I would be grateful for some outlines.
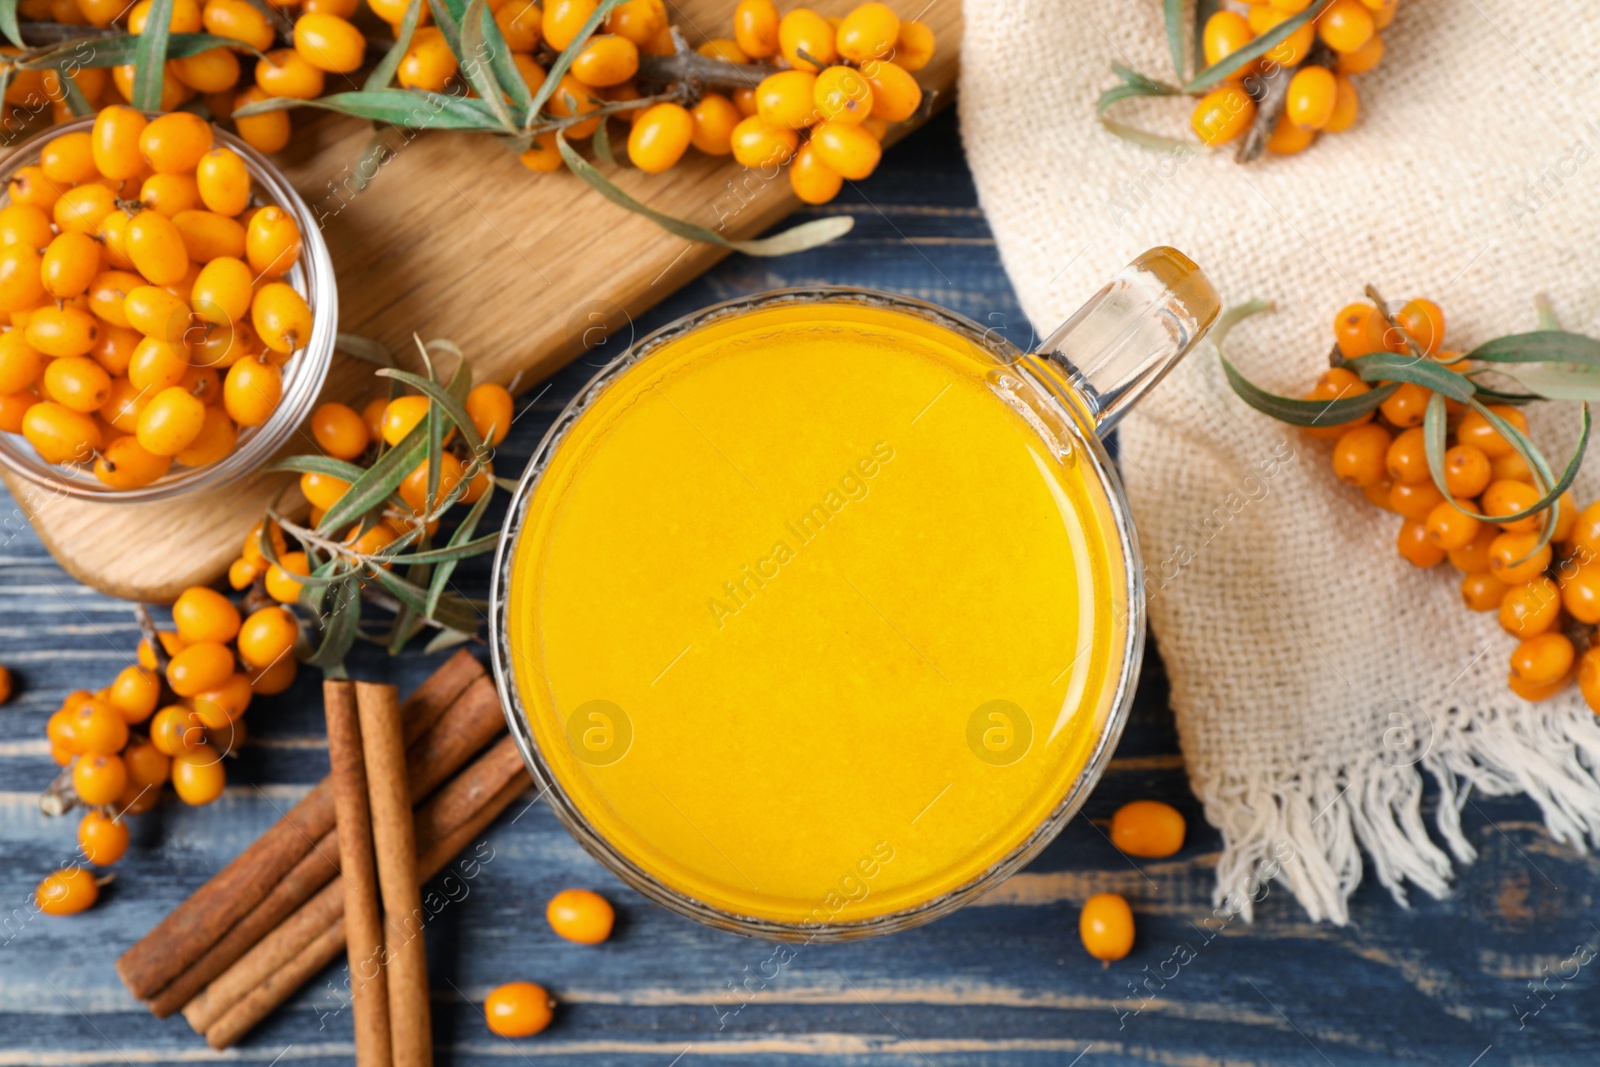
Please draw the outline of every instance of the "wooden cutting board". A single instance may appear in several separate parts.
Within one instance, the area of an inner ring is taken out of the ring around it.
[[[425,132],[400,147],[363,194],[353,195],[347,186],[372,133],[367,123],[297,111],[294,143],[276,160],[322,222],[339,283],[341,330],[376,338],[399,352],[415,334],[458,342],[472,364],[475,378],[524,391],[724,257],[725,249],[683,240],[609,202],[568,172],[533,176],[492,135]],[[74,578],[114,596],[152,602],[170,602],[184,587],[220,579],[286,475],[256,475],[225,490],[150,504],[91,503],[63,497],[9,474],[3,479],[51,553]],[[725,219],[724,232],[735,239],[755,236],[800,206],[785,176],[765,183],[726,157],[719,161],[692,152],[669,172],[651,177],[631,168],[603,168],[620,187],[659,210],[714,228]],[[915,76],[923,86],[948,101],[956,74],[962,12],[957,0],[936,0],[919,15],[937,34],[936,58]],[[335,359],[321,398],[357,406],[383,391],[371,365],[340,354]],[[707,36],[731,36],[732,0],[678,0],[672,19],[696,45]],[[809,6],[827,15],[844,15],[858,0],[818,0]],[[288,451],[312,451],[309,438]]]

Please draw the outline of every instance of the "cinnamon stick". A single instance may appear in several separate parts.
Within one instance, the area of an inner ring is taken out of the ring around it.
[[[265,938],[184,1009],[185,1019],[217,1050],[231,1046],[338,955],[344,944],[342,885],[336,880],[300,908],[291,918]],[[512,738],[506,737],[458,775],[415,813],[415,834],[419,853],[418,884],[434,876],[486,829],[495,818],[530,786],[531,781]]]
[[[342,894],[357,1067],[388,1067],[391,1062],[390,1029],[384,955],[384,937],[364,753],[365,747],[353,686],[347,681],[325,680],[324,698],[330,766],[334,792],[343,890]],[[399,721],[394,724],[396,748],[401,743]]]
[[[169,983],[149,1005],[160,1018],[180,1009],[337,874],[337,846],[331,820],[327,831],[277,885],[210,947]],[[433,696],[421,706],[426,727],[415,736],[408,751],[408,774],[413,802],[424,797],[446,779],[504,728],[503,714],[492,679],[468,656],[478,676],[459,692],[449,708],[432,713]],[[446,671],[443,667],[407,701],[408,709],[417,705],[418,696]],[[193,897],[178,909],[192,906]],[[331,786],[318,786],[329,791],[331,812]]]
[[[265,834],[221,870],[118,959],[115,968],[129,990],[139,999],[149,1000],[227,933],[232,926],[265,898],[272,889],[334,825],[333,794],[325,782],[318,785]],[[443,665],[407,700],[407,717],[424,729],[433,724],[473,681],[484,677],[484,670],[464,648]]]
[[[355,688],[371,812],[371,831],[383,912],[384,963],[388,990],[392,1053],[395,1067],[432,1067],[431,1018],[414,829],[406,781],[406,762],[397,691],[391,686],[358,681]],[[352,916],[345,914],[347,934]]]

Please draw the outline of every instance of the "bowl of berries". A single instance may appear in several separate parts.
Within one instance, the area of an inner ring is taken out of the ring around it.
[[[116,106],[45,131],[17,147],[0,169],[0,378],[0,466],[67,497],[121,502],[148,501],[202,490],[248,474],[288,442],[314,404],[331,362],[337,326],[337,294],[330,255],[308,207],[276,168],[247,144],[193,114],[178,112],[153,117],[129,107]]]

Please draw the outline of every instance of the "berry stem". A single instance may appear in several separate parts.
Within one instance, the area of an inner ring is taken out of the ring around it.
[[[64,815],[78,805],[79,801],[72,784],[72,764],[63,768],[40,794],[39,805],[42,814],[46,816],[57,816]]]

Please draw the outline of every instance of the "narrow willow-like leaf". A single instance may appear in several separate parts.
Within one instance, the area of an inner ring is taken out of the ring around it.
[[[322,640],[316,651],[306,662],[310,665],[325,669],[342,665],[355,641],[360,621],[360,583],[351,576],[332,589],[334,602],[324,627]]]
[[[1499,371],[1505,376],[1530,391],[1530,395],[1522,398],[1524,402],[1536,399],[1575,401],[1600,401],[1600,368],[1581,364],[1522,364],[1511,370]],[[1504,394],[1515,397],[1519,394]]]
[[[1238,70],[1274,49],[1302,26],[1318,17],[1333,0],[1316,0],[1305,10],[1257,37],[1244,47],[1204,69],[1182,87],[1186,93],[1196,93],[1209,89],[1223,81]]]
[[[453,541],[444,547],[390,557],[390,561],[398,565],[431,564],[452,564],[464,559],[482,554],[493,549],[500,539],[499,532],[457,544]]]
[[[476,631],[481,618],[477,610],[458,597],[441,598],[434,614],[429,617],[443,626],[454,629]],[[419,586],[389,571],[380,569],[373,572],[378,581],[403,604],[420,614],[426,614],[426,591]]]
[[[144,32],[139,35],[134,54],[135,74],[132,102],[134,107],[147,111],[157,111],[161,109],[162,94],[173,0],[151,0],[151,5],[147,13]]]
[[[270,472],[288,471],[286,472],[324,474],[353,483],[366,473],[365,469],[353,463],[326,456],[309,454],[285,457],[268,466],[266,470]]]
[[[1355,372],[1365,381],[1399,381],[1417,384],[1455,400],[1464,402],[1474,395],[1474,384],[1466,378],[1433,362],[1387,352],[1367,354],[1346,361],[1344,366]]]
[[[1219,356],[1229,383],[1239,397],[1252,407],[1280,421],[1304,427],[1324,427],[1340,425],[1374,412],[1379,405],[1399,388],[1398,382],[1372,390],[1360,395],[1324,401],[1287,398],[1266,392],[1249,381],[1224,357]]]
[[[438,492],[441,474],[442,460],[444,454],[445,420],[438,405],[430,404],[426,417],[428,444],[424,499],[426,508],[431,511],[440,497]]]
[[[72,77],[63,72],[58,79],[65,103],[74,117],[86,117],[96,113],[95,107],[90,104]]]
[[[0,32],[15,46],[19,48],[26,47],[22,38],[18,20],[18,0],[0,0]]]
[[[818,219],[797,225],[771,237],[754,240],[731,240],[707,228],[672,217],[648,207],[619,189],[573,150],[558,130],[556,142],[565,163],[570,169],[613,203],[646,217],[669,232],[689,240],[715,244],[758,257],[779,256],[810,249],[830,242],[853,228],[854,218],[844,215]]]
[[[616,166],[617,161],[611,149],[608,128],[609,122],[602,120],[597,127],[591,139],[591,144],[596,157],[599,161],[608,165]]]
[[[594,32],[611,12],[623,0],[602,0],[578,30],[573,39],[552,64],[543,83],[533,94],[525,120],[524,132],[529,132],[538,121],[540,113],[575,58],[583,49]]]
[[[430,9],[433,14],[434,22],[444,37],[453,55],[458,57],[462,54],[459,31],[459,20],[464,11],[464,5],[450,2],[446,0],[429,0]]]
[[[1478,398],[1487,402],[1519,405],[1533,402],[1545,398],[1533,393],[1513,393],[1484,383],[1479,378],[1485,371],[1468,371],[1465,376],[1473,381]]]
[[[1204,28],[1211,16],[1221,8],[1221,0],[1196,0],[1194,14],[1193,30],[1191,36],[1192,70],[1199,71],[1206,65],[1204,46]],[[1178,76],[1182,77],[1181,71]]]
[[[1164,17],[1166,34],[1176,77],[1183,78],[1185,70],[1185,54],[1187,50],[1185,46],[1183,18],[1184,0],[1164,0]]]
[[[374,339],[359,335],[339,332],[336,336],[336,350],[366,362],[383,367],[393,367],[395,363],[394,356],[386,346]]]
[[[1200,153],[1209,153],[1215,150],[1211,146],[1156,134],[1102,117],[1098,120],[1106,131],[1121,139],[1147,149],[1170,152],[1184,150]]]
[[[446,549],[460,551],[475,543],[470,540],[493,494],[492,487],[477,500],[451,537]],[[427,610],[431,615],[448,587],[451,578],[462,556],[441,560],[429,586],[427,600]],[[498,539],[498,533],[479,540],[489,545],[480,551],[489,551]]]
[[[477,634],[464,632],[446,628],[442,630],[429,641],[424,647],[424,654],[431,654],[451,648],[475,640]]]
[[[454,427],[460,431],[469,449],[475,454],[482,450],[482,441],[462,402],[447,389],[424,377],[396,369],[385,369],[377,372],[380,376],[387,376],[413,386],[430,398]]]
[[[493,70],[495,78],[510,96],[513,104],[525,117],[532,112],[532,96],[498,24],[494,19],[492,10],[486,9],[481,19],[484,38],[489,51],[488,62]]]
[[[139,62],[138,47],[148,34],[124,34],[109,37],[69,42],[61,47],[17,63],[21,69],[52,70],[73,70],[81,68],[105,68]],[[220,47],[236,49],[262,59],[262,53],[245,43],[236,39],[205,33],[174,33],[167,36],[166,59],[186,58]]]
[[[324,515],[317,527],[318,534],[330,536],[357,521],[369,511],[383,504],[422,459],[427,446],[426,425],[419,422],[400,443],[381,455]]]
[[[469,0],[459,28],[460,50],[457,54],[459,69],[484,103],[500,122],[507,133],[516,134],[519,128],[506,101],[506,95],[489,66],[484,61],[488,51],[484,31],[484,16],[489,10],[486,0]]]
[[[1462,507],[1448,488],[1445,464],[1445,456],[1448,446],[1447,408],[1444,397],[1437,392],[1430,396],[1425,409],[1423,432],[1426,459],[1432,481],[1447,502],[1460,512],[1481,518],[1478,513]]]
[[[363,88],[369,92],[389,88],[401,62],[409,48],[420,17],[422,0],[410,0],[400,24],[395,42],[365,80]]]
[[[1508,335],[1491,340],[1467,353],[1465,358],[1489,363],[1559,363],[1578,364],[1600,368],[1600,340],[1585,335],[1557,330],[1541,330],[1525,333]]]
[[[314,99],[269,98],[255,102],[235,112],[236,116],[248,116],[295,107],[309,106],[413,129],[459,130],[501,132],[502,127],[481,100],[437,93],[390,88],[378,90],[337,93]]]
[[[1587,443],[1590,419],[1587,403],[1582,406],[1583,429],[1579,444],[1561,479],[1557,479],[1544,457],[1522,431],[1476,399],[1468,403],[1511,443],[1514,449],[1535,473],[1536,487],[1548,492],[1536,505],[1518,514],[1505,517],[1499,521],[1509,521],[1532,514],[1547,506],[1539,538],[1529,552],[1510,564],[1515,566],[1531,558],[1551,540],[1557,523],[1559,506],[1550,507],[1568,487],[1575,476]]]

